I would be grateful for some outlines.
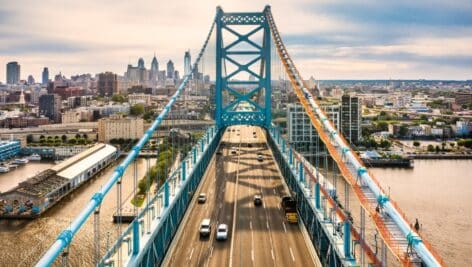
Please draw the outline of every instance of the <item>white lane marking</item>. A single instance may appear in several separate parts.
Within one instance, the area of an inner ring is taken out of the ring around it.
[[[273,191],[275,195],[276,193],[276,189],[274,187]]]
[[[269,224],[269,222],[267,220],[266,223],[267,229],[270,229]]]
[[[263,203],[263,208],[265,209],[266,208],[265,203],[264,201]]]
[[[191,260],[194,250],[194,248],[192,248],[189,258],[189,260]]]
[[[284,230],[284,232],[287,232],[286,226],[284,221],[282,221],[283,226]]]
[[[295,258],[292,250],[291,247],[289,247],[290,253],[293,261],[295,262]]]
[[[250,228],[252,231],[252,221],[250,221]]]
[[[215,247],[211,246],[210,251],[210,259],[212,256],[213,248]]]
[[[271,255],[273,260],[275,260],[274,252],[272,248],[271,250]]]
[[[251,258],[253,262],[254,260],[254,249],[251,249]]]

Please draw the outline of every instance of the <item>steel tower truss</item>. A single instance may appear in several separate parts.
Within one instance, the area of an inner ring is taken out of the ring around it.
[[[216,19],[216,102],[215,119],[218,128],[223,128],[227,126],[240,124],[261,126],[267,129],[270,127],[271,119],[270,48],[270,28],[266,18],[265,12],[253,13],[226,13],[218,7]],[[251,28],[246,32],[242,32],[241,28]],[[230,64],[234,69],[229,70]]]

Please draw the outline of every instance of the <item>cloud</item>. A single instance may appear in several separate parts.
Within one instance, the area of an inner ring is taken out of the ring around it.
[[[136,64],[138,58],[143,56],[148,67],[155,51],[161,67],[171,58],[178,69],[182,71],[184,50],[190,49],[194,59],[205,38],[215,14],[216,6],[220,4],[226,12],[235,11],[262,11],[267,1],[203,0],[191,5],[188,1],[176,0],[171,3],[161,0],[147,0],[125,1],[101,0],[66,1],[52,0],[35,1],[17,0],[4,2],[0,8],[0,80],[5,80],[5,62],[16,60],[22,65],[22,79],[32,73],[38,79],[43,66],[48,66],[51,73],[62,72],[68,75],[79,73],[96,73],[107,70],[123,74],[128,63]],[[472,3],[468,0],[457,0],[453,2],[445,2],[438,0],[398,1],[390,2],[370,0],[349,1],[345,0],[296,0],[292,1],[274,0],[271,4],[275,20],[293,58],[304,76],[356,78],[360,76],[380,78],[393,74],[423,77],[428,70],[439,78],[471,79],[471,51],[472,35]]]

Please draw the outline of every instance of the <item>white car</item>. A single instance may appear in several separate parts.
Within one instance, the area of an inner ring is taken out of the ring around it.
[[[264,161],[262,160],[264,159],[262,154],[260,154],[257,156],[257,160],[260,162]]]
[[[199,193],[198,199],[198,203],[205,203],[206,201],[206,195],[205,193],[201,193],[200,195]]]
[[[216,240],[227,240],[228,236],[228,226],[225,224],[220,224],[217,229],[216,238]]]
[[[211,231],[211,226],[210,219],[204,219],[201,224],[200,226],[200,230],[199,230],[201,238],[202,237],[208,237],[210,235]]]

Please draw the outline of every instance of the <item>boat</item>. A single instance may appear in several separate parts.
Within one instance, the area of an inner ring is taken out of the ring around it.
[[[35,154],[32,154],[27,158],[31,161],[39,161],[41,160],[41,156],[39,154],[33,153]]]
[[[0,166],[0,173],[6,173],[10,171],[9,167],[5,166]]]
[[[20,159],[15,159],[13,163],[15,164],[24,165],[22,164],[26,164],[30,161],[26,158],[18,158]]]

